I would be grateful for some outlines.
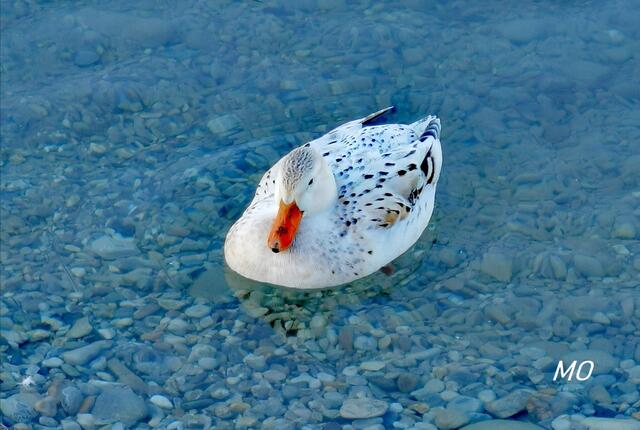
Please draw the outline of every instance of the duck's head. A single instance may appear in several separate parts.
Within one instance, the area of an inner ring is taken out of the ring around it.
[[[321,155],[309,147],[302,147],[294,150],[284,157],[276,173],[275,182],[275,203],[279,207],[268,237],[267,246],[275,253],[287,250],[293,242],[303,216],[310,217],[324,212],[335,203],[337,192],[335,180],[332,172]]]

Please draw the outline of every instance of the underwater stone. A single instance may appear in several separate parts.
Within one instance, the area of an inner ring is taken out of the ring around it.
[[[519,421],[495,419],[475,423],[464,426],[459,430],[544,430],[544,428],[531,423]]]
[[[66,363],[73,365],[82,365],[84,364],[96,356],[105,349],[110,348],[113,342],[104,340],[102,341],[97,341],[85,346],[69,351],[64,352],[61,356]]]
[[[144,401],[128,387],[108,387],[97,398],[94,406],[92,412],[97,418],[109,421],[120,421],[128,425],[132,425],[147,416],[147,407]]]
[[[4,416],[14,423],[26,423],[31,421],[37,415],[34,409],[34,407],[39,398],[38,394],[28,393],[17,393],[5,399],[0,399],[0,410]]]
[[[90,246],[92,252],[105,259],[112,260],[114,259],[127,257],[136,255],[139,251],[133,239],[129,239],[107,236],[101,236],[101,237],[93,241]]]
[[[481,270],[488,275],[502,282],[509,282],[512,277],[512,258],[500,252],[491,251],[484,254],[481,266]]]
[[[580,423],[589,430],[640,430],[640,421],[629,419],[606,418],[594,417],[587,417]]]
[[[81,391],[77,388],[73,386],[68,386],[63,388],[61,392],[62,396],[61,399],[61,403],[64,410],[70,415],[75,415],[79,409],[82,402],[83,398]]]
[[[600,277],[604,276],[604,269],[601,262],[595,258],[588,256],[578,254],[574,256],[574,264],[577,272],[586,277]]]
[[[433,410],[433,412],[435,415],[435,422],[438,428],[445,430],[456,429],[468,423],[470,419],[469,415],[460,410],[454,409],[453,410],[449,409],[438,408]]]
[[[486,410],[498,418],[507,418],[516,414],[525,409],[528,400],[531,395],[531,392],[527,390],[516,390],[499,399],[489,402],[485,406]]]
[[[364,419],[378,417],[384,415],[388,408],[388,404],[381,400],[365,398],[360,398],[358,399],[349,399],[345,400],[340,409],[340,417],[347,419]]]
[[[74,58],[74,62],[77,66],[84,67],[90,66],[99,62],[101,57],[94,51],[88,50],[82,49],[84,50],[79,50],[76,54]]]
[[[67,337],[74,339],[83,337],[89,334],[93,329],[89,321],[88,317],[84,317],[77,320],[76,321],[71,328],[67,333]]]

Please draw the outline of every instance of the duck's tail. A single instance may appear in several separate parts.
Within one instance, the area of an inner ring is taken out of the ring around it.
[[[440,138],[441,127],[440,120],[435,116],[430,115],[425,118],[419,120],[411,124],[410,126],[416,133],[419,137],[418,139],[421,141],[425,141],[428,137],[432,137],[437,140],[441,139]]]

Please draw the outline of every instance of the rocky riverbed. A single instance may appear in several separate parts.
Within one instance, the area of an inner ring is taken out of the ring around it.
[[[169,6],[146,1],[78,4],[6,2],[2,6],[0,196],[0,396],[1,424],[16,429],[115,429],[534,430],[640,430],[640,118],[638,5],[627,0],[614,0],[606,8],[532,3],[512,7],[456,2],[426,7],[420,1],[366,2],[350,5],[328,0],[182,3]],[[396,261],[391,276],[380,273],[339,289],[301,293],[248,282],[224,268],[221,249],[226,231],[251,198],[260,175],[284,153],[336,125],[391,104],[399,107],[391,121],[408,122],[431,112],[442,117],[444,165],[431,224],[417,245]],[[558,362],[594,360],[592,376],[584,381],[553,380]]]

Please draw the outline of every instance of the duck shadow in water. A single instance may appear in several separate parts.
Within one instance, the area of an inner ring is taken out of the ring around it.
[[[254,281],[240,276],[225,265],[211,263],[206,266],[204,271],[199,274],[189,289],[189,295],[206,299],[220,306],[235,306],[236,300],[246,314],[269,325],[277,332],[286,337],[298,336],[299,330],[312,328],[311,320],[317,315],[323,317],[327,323],[333,323],[346,318],[373,301],[384,301],[396,290],[415,279],[418,275],[419,267],[414,256],[406,254],[393,261],[394,272],[385,274],[381,271],[351,283],[336,287],[312,290],[298,290]],[[342,322],[336,325],[346,324]]]

